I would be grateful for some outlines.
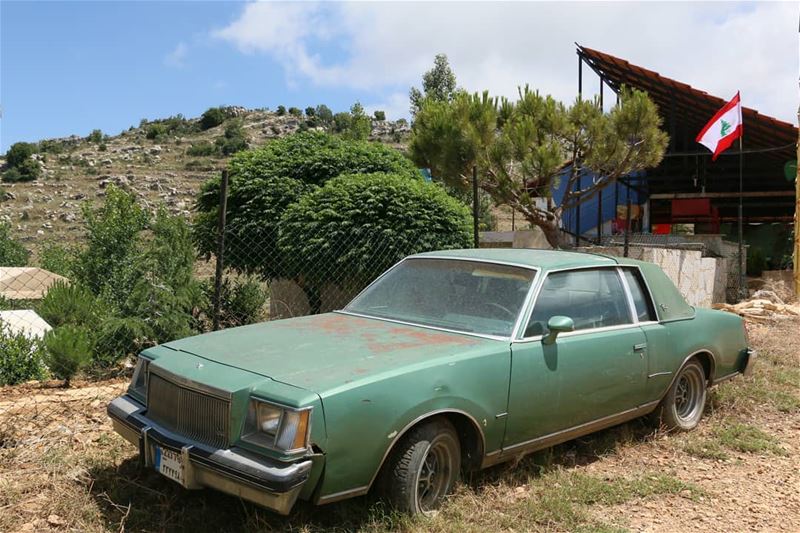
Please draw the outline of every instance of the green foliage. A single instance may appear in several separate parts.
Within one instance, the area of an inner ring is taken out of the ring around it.
[[[207,141],[198,141],[198,142],[191,144],[187,151],[186,150],[187,155],[195,157],[210,156],[214,156],[219,154],[219,149],[216,145],[211,143]]]
[[[295,107],[289,107],[288,110],[289,115],[296,117],[300,117],[302,116],[302,112],[299,108]]]
[[[337,133],[342,133],[347,132],[350,128],[352,121],[352,115],[348,112],[340,112],[335,114],[332,118],[333,124],[333,131]]]
[[[9,183],[34,181],[41,176],[41,167],[37,161],[32,158],[28,158],[19,163],[14,166],[10,166],[2,175],[2,180]]]
[[[35,144],[24,142],[18,142],[11,145],[6,154],[6,162],[9,168],[19,167],[21,164],[30,159],[33,154],[38,150]]]
[[[127,356],[134,355],[147,345],[147,341],[150,330],[143,319],[136,317],[120,317],[116,316],[107,319],[99,325],[94,352],[94,363],[101,368],[111,367]]]
[[[93,143],[98,144],[102,142],[104,138],[103,132],[99,129],[94,129],[87,138],[88,141]]]
[[[380,110],[376,110],[375,112],[374,110],[374,116],[375,120],[380,121],[384,121],[386,120],[386,116],[384,111]]]
[[[314,117],[316,113],[316,111],[314,107],[313,107],[310,106],[305,109],[305,115],[308,117]]]
[[[241,326],[258,322],[264,319],[266,311],[265,307],[268,294],[267,290],[263,287],[264,283],[254,276],[240,276],[233,279],[227,277],[223,279],[220,295],[220,312],[219,321],[222,328]],[[214,280],[210,279],[203,286],[207,306],[206,314],[213,317],[214,291]]]
[[[226,239],[228,243],[226,255],[227,264],[238,270],[263,273],[267,277],[274,277],[283,271],[276,242],[280,218],[286,208],[297,200],[307,191],[341,174],[385,172],[399,173],[410,179],[417,179],[419,175],[415,166],[398,151],[378,143],[348,141],[338,137],[317,132],[306,132],[275,140],[260,148],[236,154],[229,163],[230,174]],[[219,177],[203,184],[196,206],[198,212],[194,226],[194,235],[200,253],[211,255],[216,249],[216,231],[219,196]]]
[[[317,120],[321,125],[326,126],[330,126],[333,122],[333,113],[329,107],[323,104],[321,104],[316,107],[315,111],[315,115]]]
[[[372,126],[370,118],[365,113],[363,106],[358,101],[350,108],[350,122],[348,128],[342,132],[342,136],[347,139],[359,141],[366,141],[371,133]]]
[[[152,124],[147,126],[146,133],[146,138],[152,140],[157,140],[161,139],[166,136],[167,132],[167,127],[162,124]]]
[[[92,203],[83,204],[83,214],[87,231],[87,247],[78,254],[74,270],[76,280],[91,289],[95,294],[103,296],[112,306],[119,307],[128,297],[135,281],[134,265],[140,244],[140,232],[147,226],[148,216],[137,203],[134,196],[111,185],[107,191],[104,205],[96,207]]]
[[[70,278],[73,274],[73,269],[76,258],[77,251],[68,246],[52,240],[44,244],[39,254],[39,265],[44,269],[57,274]]]
[[[90,363],[94,343],[90,331],[84,327],[72,325],[65,325],[48,332],[43,338],[44,356],[45,362],[54,376],[65,381],[65,386],[69,386],[70,381],[75,374]]]
[[[20,243],[14,240],[10,234],[10,225],[7,223],[0,223],[0,266],[27,266],[30,254]]]
[[[276,110],[276,114],[279,116],[283,116],[286,114],[286,110],[285,106],[281,105],[279,105]]]
[[[224,136],[216,140],[216,144],[220,152],[224,155],[232,155],[247,148],[248,143],[246,134],[245,134],[241,120],[232,120],[225,128]]]
[[[98,151],[103,152],[107,151],[107,146],[105,142],[103,142],[98,145]]]
[[[331,180],[319,189],[306,195],[287,209],[282,218],[279,245],[282,252],[294,261],[288,266],[293,273],[304,280],[321,283],[330,270],[347,272],[352,281],[361,286],[407,255],[426,250],[468,247],[471,243],[471,218],[465,206],[447,194],[441,186],[395,174],[376,173],[364,175],[344,175]]]
[[[446,54],[436,54],[434,61],[434,65],[432,69],[426,72],[423,76],[422,91],[412,86],[409,94],[411,105],[411,111],[412,115],[416,114],[422,106],[423,99],[444,102],[452,100],[456,93],[456,77],[449,64]]]
[[[661,161],[668,141],[667,135],[660,130],[661,121],[656,106],[644,92],[623,90],[619,103],[608,113],[604,113],[597,102],[578,100],[569,107],[526,87],[520,90],[517,102],[489,97],[488,92],[477,94],[456,93],[451,100],[422,97],[413,128],[409,151],[417,164],[430,168],[435,177],[454,187],[467,188],[472,167],[479,167],[479,186],[491,195],[497,205],[508,205],[523,215],[530,224],[541,227],[553,247],[569,244],[561,242],[558,224],[565,209],[571,209],[623,176],[655,166]],[[536,203],[535,198],[549,198],[561,179],[567,180],[564,197],[559,205]],[[579,191],[576,186],[578,177],[586,172],[599,177],[590,185]],[[568,161],[576,162],[564,170]]]
[[[226,120],[227,116],[225,110],[219,107],[213,107],[208,109],[201,115],[200,124],[200,129],[204,131],[222,124]]]
[[[57,327],[68,324],[73,325],[92,327],[101,322],[105,314],[102,304],[92,292],[87,287],[77,284],[70,284],[60,281],[53,284],[37,307],[38,314],[53,327]]]
[[[46,370],[41,360],[40,349],[40,341],[35,338],[29,338],[23,333],[12,334],[5,326],[0,325],[0,386],[16,384],[31,380],[40,380],[46,378]]]

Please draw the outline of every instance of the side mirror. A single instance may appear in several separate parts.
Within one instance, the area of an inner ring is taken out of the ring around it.
[[[572,319],[565,316],[553,316],[548,321],[547,326],[549,331],[542,339],[542,344],[549,345],[555,343],[558,333],[574,331],[575,327]]]

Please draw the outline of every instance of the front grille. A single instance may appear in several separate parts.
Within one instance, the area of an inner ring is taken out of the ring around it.
[[[189,439],[218,448],[228,447],[229,411],[229,401],[183,387],[151,372],[149,378],[147,402],[148,406],[148,417],[163,427]]]

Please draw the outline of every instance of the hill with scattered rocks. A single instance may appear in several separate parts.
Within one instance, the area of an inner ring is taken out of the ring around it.
[[[253,110],[240,107],[224,107],[225,121],[216,126],[203,130],[199,118],[187,119],[179,116],[157,121],[146,121],[116,136],[103,136],[98,132],[88,137],[73,136],[66,138],[44,140],[38,143],[38,152],[32,156],[41,168],[41,175],[36,181],[3,183],[0,193],[0,220],[10,224],[12,234],[35,253],[44,243],[51,241],[68,243],[80,241],[84,233],[81,216],[81,204],[102,199],[109,184],[113,184],[135,194],[142,204],[154,210],[163,205],[171,212],[190,217],[195,196],[202,184],[225,167],[228,157],[218,150],[210,155],[189,155],[215,151],[225,138],[231,121],[235,121],[249,148],[257,147],[274,138],[288,135],[304,129],[325,129],[303,114],[282,114],[267,110]],[[370,139],[391,144],[402,150],[411,130],[406,121],[382,121],[371,119]]]

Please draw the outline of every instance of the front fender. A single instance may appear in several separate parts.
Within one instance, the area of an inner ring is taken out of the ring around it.
[[[468,417],[477,427],[484,441],[484,451],[490,451],[499,447],[505,427],[505,418],[495,416],[506,411],[510,362],[510,352],[462,359],[455,359],[433,366],[427,366],[381,379],[374,379],[353,388],[322,396],[328,436],[325,471],[317,499],[322,503],[367,492],[392,448],[412,426],[427,417],[446,412],[458,413]]]

